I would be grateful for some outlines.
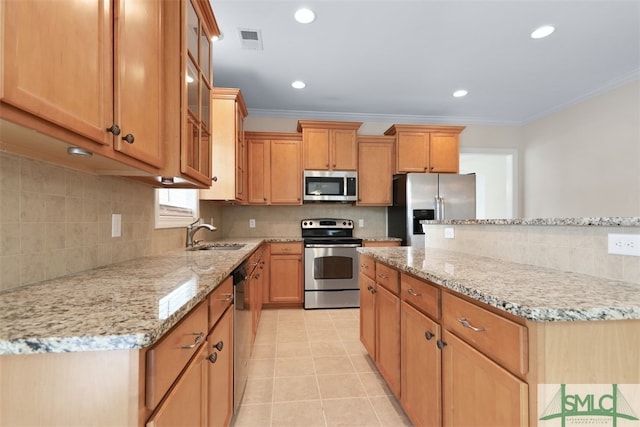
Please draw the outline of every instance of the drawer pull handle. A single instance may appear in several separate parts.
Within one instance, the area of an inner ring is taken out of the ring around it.
[[[459,318],[458,320],[463,326],[464,327],[468,328],[475,332],[480,332],[485,331],[485,328],[481,328],[475,327],[468,322],[466,318]]]
[[[368,286],[368,288],[367,289],[371,292],[369,293],[375,294],[376,292],[376,291],[372,286]]]
[[[214,349],[215,347],[218,351],[222,351],[224,345],[223,341],[220,341],[213,345]]]
[[[417,293],[412,289],[408,289],[407,292],[411,295],[417,297],[422,296],[422,294],[421,293]]]
[[[217,353],[215,352],[208,356],[208,360],[212,363],[216,363],[217,359]]]
[[[379,276],[378,277],[382,279],[386,279],[389,277],[381,273],[377,275]]]
[[[425,333],[425,337],[427,340],[431,340],[435,335],[431,332],[430,331],[426,331]]]
[[[185,349],[191,349],[195,348],[203,342],[204,338],[204,333],[200,332],[196,333],[191,334],[195,336],[196,336],[194,343],[190,345],[183,346],[180,348]]]

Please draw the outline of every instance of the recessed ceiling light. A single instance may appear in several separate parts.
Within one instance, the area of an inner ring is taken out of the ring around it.
[[[468,91],[463,89],[462,89],[455,91],[453,94],[454,97],[458,97],[457,98],[466,96],[468,93]]]
[[[297,81],[292,82],[291,85],[294,88],[298,89],[302,89],[306,87],[306,84],[302,81],[297,80]]]
[[[307,24],[313,22],[315,19],[315,14],[312,10],[305,8],[300,8],[302,9],[298,9],[294,14],[294,17],[296,21],[303,24]]]
[[[546,37],[553,33],[555,30],[554,26],[546,25],[538,28],[531,33],[531,38],[536,39],[538,39]]]

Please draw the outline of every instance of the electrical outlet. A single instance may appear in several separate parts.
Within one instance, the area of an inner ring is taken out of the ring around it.
[[[256,223],[255,219],[249,219],[249,226],[250,228],[254,228],[256,227]]]
[[[112,231],[111,236],[114,237],[121,237],[121,228],[122,224],[121,219],[121,214],[112,214]]]
[[[611,254],[635,256],[640,256],[640,234],[608,234],[608,253]]]
[[[360,228],[364,227],[364,219],[359,219],[358,222],[358,227],[360,227]]]
[[[454,239],[455,235],[454,232],[454,228],[450,227],[448,227],[444,229],[444,235],[445,239]]]

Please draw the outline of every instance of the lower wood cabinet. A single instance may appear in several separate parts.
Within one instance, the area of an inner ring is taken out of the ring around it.
[[[442,421],[441,412],[442,395],[441,386],[441,362],[440,351],[436,343],[441,338],[440,325],[404,301],[401,304],[401,403],[406,413],[416,426],[440,426]]]
[[[519,426],[528,426],[528,385],[491,360],[480,352],[445,329],[443,337],[446,346],[442,352],[443,380],[443,417],[445,426],[502,426],[506,427]]]
[[[303,272],[302,243],[295,242],[293,243],[270,243],[270,250],[269,287],[269,302],[279,304],[299,304],[303,303]]]
[[[376,364],[381,374],[385,379],[392,392],[398,397],[400,396],[400,300],[397,295],[386,289],[382,286],[377,286],[375,309],[376,333]]]
[[[371,357],[375,358],[376,351],[375,326],[375,302],[376,284],[374,280],[361,272],[359,276],[360,296],[360,340]]]
[[[207,346],[202,345],[196,355],[188,365],[173,387],[147,422],[147,427],[201,426],[205,425],[206,415],[207,383],[206,371],[208,367],[208,361],[206,357]]]
[[[212,330],[208,338],[205,353],[207,368],[208,393],[207,398],[207,426],[216,427],[229,425],[233,412],[233,308],[230,307]]]

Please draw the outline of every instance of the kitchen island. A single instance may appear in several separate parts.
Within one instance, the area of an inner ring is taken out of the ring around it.
[[[568,272],[442,249],[399,247],[399,248],[361,248],[361,338],[389,386],[399,398],[405,410],[415,424],[440,425],[545,425],[544,416],[577,416],[571,413],[564,414],[548,413],[561,384],[578,394],[588,394],[588,385],[607,384],[610,392],[613,384],[630,385],[633,394],[626,399],[636,399],[640,382],[640,286],[633,283]]]

